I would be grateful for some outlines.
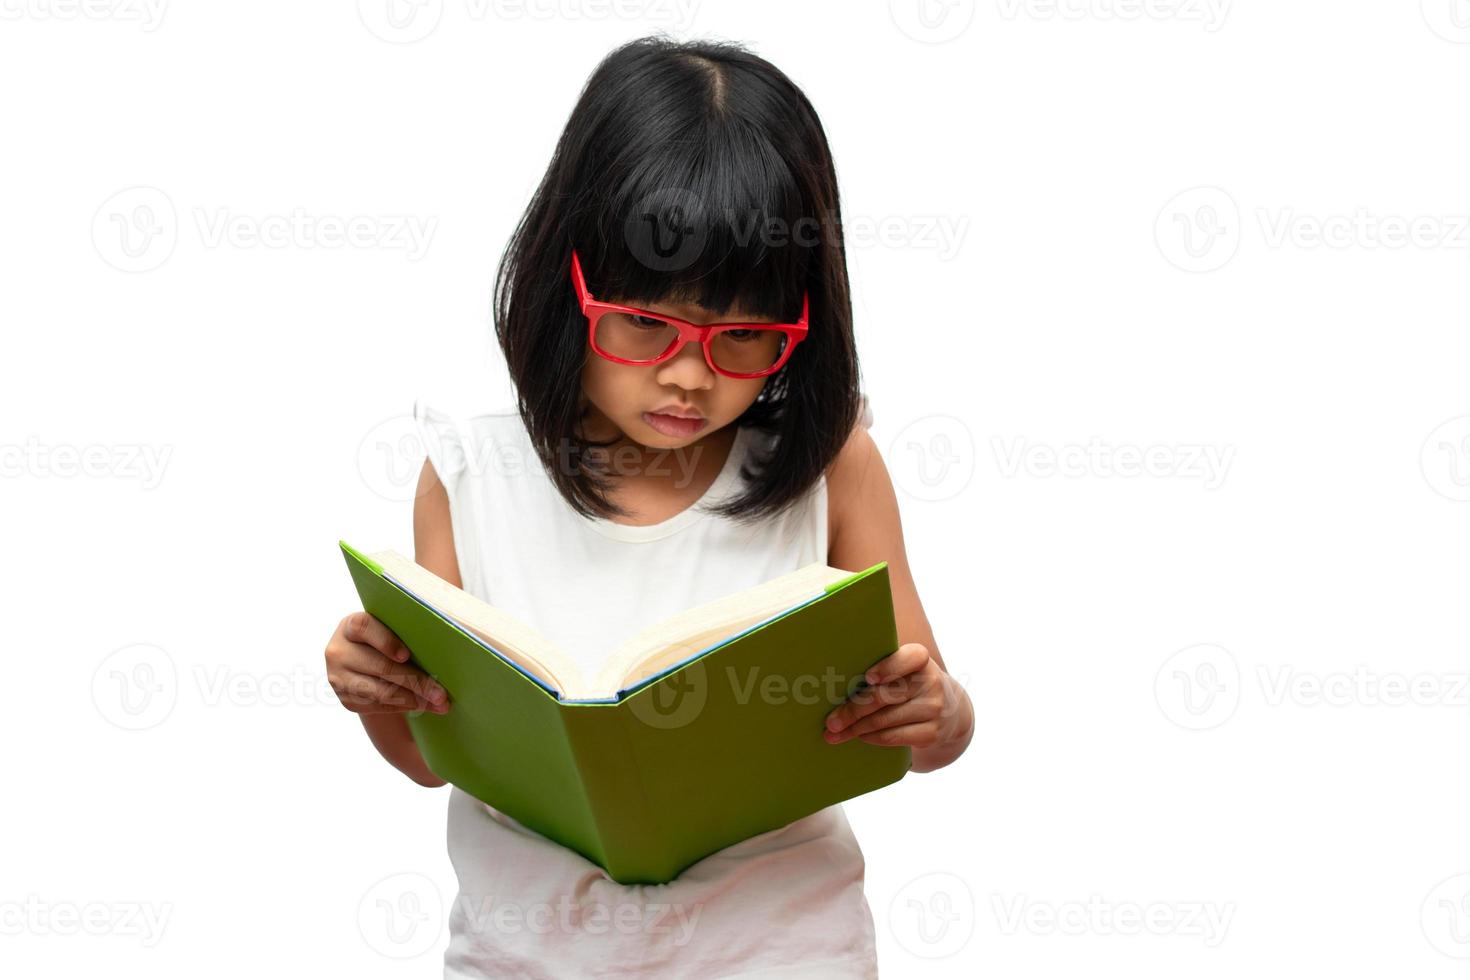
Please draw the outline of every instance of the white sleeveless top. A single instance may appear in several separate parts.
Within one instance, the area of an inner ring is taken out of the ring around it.
[[[663,885],[620,885],[598,866],[456,788],[450,789],[447,849],[459,881],[459,895],[450,913],[445,978],[677,977],[876,978],[874,923],[863,890],[865,861],[840,804],[715,852]],[[590,675],[619,640],[664,617],[827,558],[827,488],[824,476],[802,502],[776,519],[746,529],[702,509],[740,490],[740,468],[761,433],[741,427],[723,468],[707,493],[694,505],[655,525],[633,526],[579,516],[560,495],[542,467],[515,409],[459,418],[418,401],[413,410],[431,463],[447,491],[462,588],[532,624]],[[680,458],[670,452],[667,465],[679,476]]]

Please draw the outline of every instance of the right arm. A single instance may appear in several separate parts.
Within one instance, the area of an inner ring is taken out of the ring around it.
[[[383,623],[364,612],[352,613],[342,621],[327,648],[328,676],[345,707],[358,713],[372,744],[387,761],[422,786],[439,787],[446,782],[430,771],[413,739],[404,713],[409,710],[448,710],[448,706],[427,698],[438,686],[417,668],[405,663],[409,651]],[[427,459],[419,477],[413,514],[415,562],[456,587],[462,587],[454,547],[447,492]]]

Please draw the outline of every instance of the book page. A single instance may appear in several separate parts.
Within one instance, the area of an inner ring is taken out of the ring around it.
[[[600,696],[611,696],[645,678],[746,629],[821,594],[827,585],[854,574],[815,561],[802,568],[741,591],[688,609],[652,624],[626,640],[613,651],[592,685]]]
[[[530,673],[538,677],[565,697],[581,688],[583,680],[576,666],[540,633],[520,620],[448,582],[414,562],[391,550],[371,554],[370,558],[380,564],[384,572],[423,601],[450,618]]]

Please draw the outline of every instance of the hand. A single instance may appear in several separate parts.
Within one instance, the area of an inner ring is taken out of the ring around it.
[[[441,715],[449,710],[447,692],[416,666],[408,663],[410,651],[387,626],[366,612],[354,612],[341,621],[326,647],[325,656],[328,680],[347,710],[362,714],[397,713],[428,710]]]
[[[954,739],[959,735],[965,712],[958,710],[966,700],[957,683],[931,656],[927,647],[918,643],[906,643],[867,671],[865,677],[869,685],[854,692],[847,701],[828,715],[824,737],[829,744],[836,744],[856,736],[869,744],[907,746],[925,748]]]

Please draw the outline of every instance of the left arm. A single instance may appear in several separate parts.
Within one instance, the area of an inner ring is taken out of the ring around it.
[[[829,715],[827,739],[832,745],[855,736],[874,744],[911,746],[914,772],[928,772],[950,764],[966,750],[973,734],[973,706],[962,685],[950,675],[939,652],[916,589],[906,557],[897,499],[884,461],[866,428],[857,426],[828,472],[829,540],[828,565],[857,572],[881,561],[887,561],[900,647],[872,667],[866,675],[871,686],[860,690]]]

